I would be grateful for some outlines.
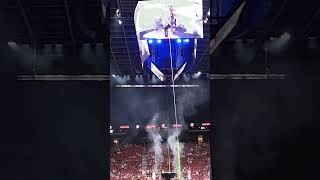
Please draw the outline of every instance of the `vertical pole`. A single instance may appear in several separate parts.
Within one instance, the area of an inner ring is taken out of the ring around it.
[[[168,145],[168,162],[169,168],[169,172],[171,172],[170,169],[170,147]]]

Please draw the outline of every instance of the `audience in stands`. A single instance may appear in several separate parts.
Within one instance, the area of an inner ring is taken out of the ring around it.
[[[120,143],[111,145],[110,164],[110,180],[142,180],[151,179],[153,171],[154,161],[154,153],[150,144],[146,145],[145,149],[146,152],[147,169],[143,176],[142,158],[143,154],[144,146],[143,144],[139,145],[127,144],[123,144]],[[210,149],[209,144],[204,143],[200,144],[192,142],[187,143],[183,143],[183,148],[181,156],[182,175],[184,179],[199,180],[210,180]],[[169,172],[169,157],[171,162],[174,156],[171,151],[169,151],[167,146],[163,144],[163,151],[164,161],[159,167],[158,172]],[[170,165],[171,172],[173,169],[171,163]],[[156,179],[161,179],[159,174]]]

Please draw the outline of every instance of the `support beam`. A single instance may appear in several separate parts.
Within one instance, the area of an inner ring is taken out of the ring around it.
[[[21,75],[17,76],[17,78],[18,81],[108,81],[110,80],[110,76],[108,75]]]
[[[21,75],[17,76],[17,81],[107,81],[111,80],[112,77],[109,75]],[[286,79],[286,75],[284,74],[210,74],[209,77],[210,80],[228,80],[226,79],[233,80],[267,80],[265,79],[274,80],[282,80]]]
[[[37,48],[37,43],[35,35],[31,25],[30,19],[28,17],[25,9],[22,2],[20,1],[22,0],[17,0],[17,3],[18,5],[24,20],[24,22],[28,32],[30,40],[32,41],[32,44],[34,48]]]
[[[270,79],[268,80],[277,79],[282,80],[286,79],[286,78],[285,74],[210,74],[210,80],[216,80],[214,79],[223,80],[229,79],[236,80],[263,80]]]
[[[23,19],[24,19],[24,23],[27,29],[31,43],[33,47],[33,54],[34,58],[32,62],[32,70],[33,74],[36,74],[37,55],[38,42],[36,38],[35,34],[32,28],[30,20],[27,15],[26,11],[23,4],[21,0],[17,0],[17,3],[21,12]]]
[[[117,88],[161,88],[172,87],[174,86],[176,88],[195,88],[200,86],[198,85],[116,85]]]
[[[121,72],[115,57],[114,52],[112,48],[112,46],[110,46],[110,50],[114,61],[120,76],[121,76]]]
[[[125,33],[124,23],[121,24],[121,25],[123,32],[126,46],[127,50],[127,52],[130,64],[132,75],[134,75],[133,67],[131,58],[129,49],[127,41],[126,32]],[[121,5],[121,0],[117,0],[118,6],[118,7],[120,11],[121,16],[123,15]]]
[[[233,14],[227,21],[220,29],[216,35],[210,42],[209,47],[210,45],[210,54],[212,54],[217,47],[222,43],[235,27],[237,24],[243,9],[246,3],[246,1],[244,1]]]
[[[64,5],[67,19],[68,23],[68,27],[70,36],[71,37],[72,45],[74,53],[76,52],[76,43],[74,33],[73,31],[71,18],[70,13],[69,6],[67,0],[64,0]]]
[[[315,13],[313,13],[312,17],[310,19],[307,24],[305,29],[305,33],[306,37],[308,37],[312,31],[312,27],[316,19],[317,20],[320,16],[320,6]]]

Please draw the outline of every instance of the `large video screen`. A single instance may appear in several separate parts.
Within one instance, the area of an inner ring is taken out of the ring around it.
[[[159,0],[150,0],[148,1],[139,1],[136,7],[135,14],[135,25],[137,34],[140,40],[149,39],[165,39],[172,38],[170,39],[181,38],[203,38],[203,13],[202,0],[176,0],[171,2],[167,1]]]

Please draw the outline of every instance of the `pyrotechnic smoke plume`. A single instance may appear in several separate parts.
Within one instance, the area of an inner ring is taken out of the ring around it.
[[[162,138],[159,132],[159,129],[153,129],[148,132],[149,138],[153,142],[152,147],[152,149],[155,155],[155,163],[153,167],[153,171],[156,172],[158,172],[159,165],[163,162],[163,157],[161,144],[162,140]],[[159,118],[159,113],[156,113],[153,117],[151,121],[151,124],[156,124]]]
[[[177,136],[180,134],[181,130],[178,129],[178,132],[175,128],[170,134],[167,139],[167,144],[169,147],[174,156],[171,163],[174,171],[177,172],[178,172],[178,159],[179,161],[178,152],[178,148],[177,144],[178,144],[177,140]],[[183,146],[180,142],[180,144],[179,148],[180,154],[182,154]]]

